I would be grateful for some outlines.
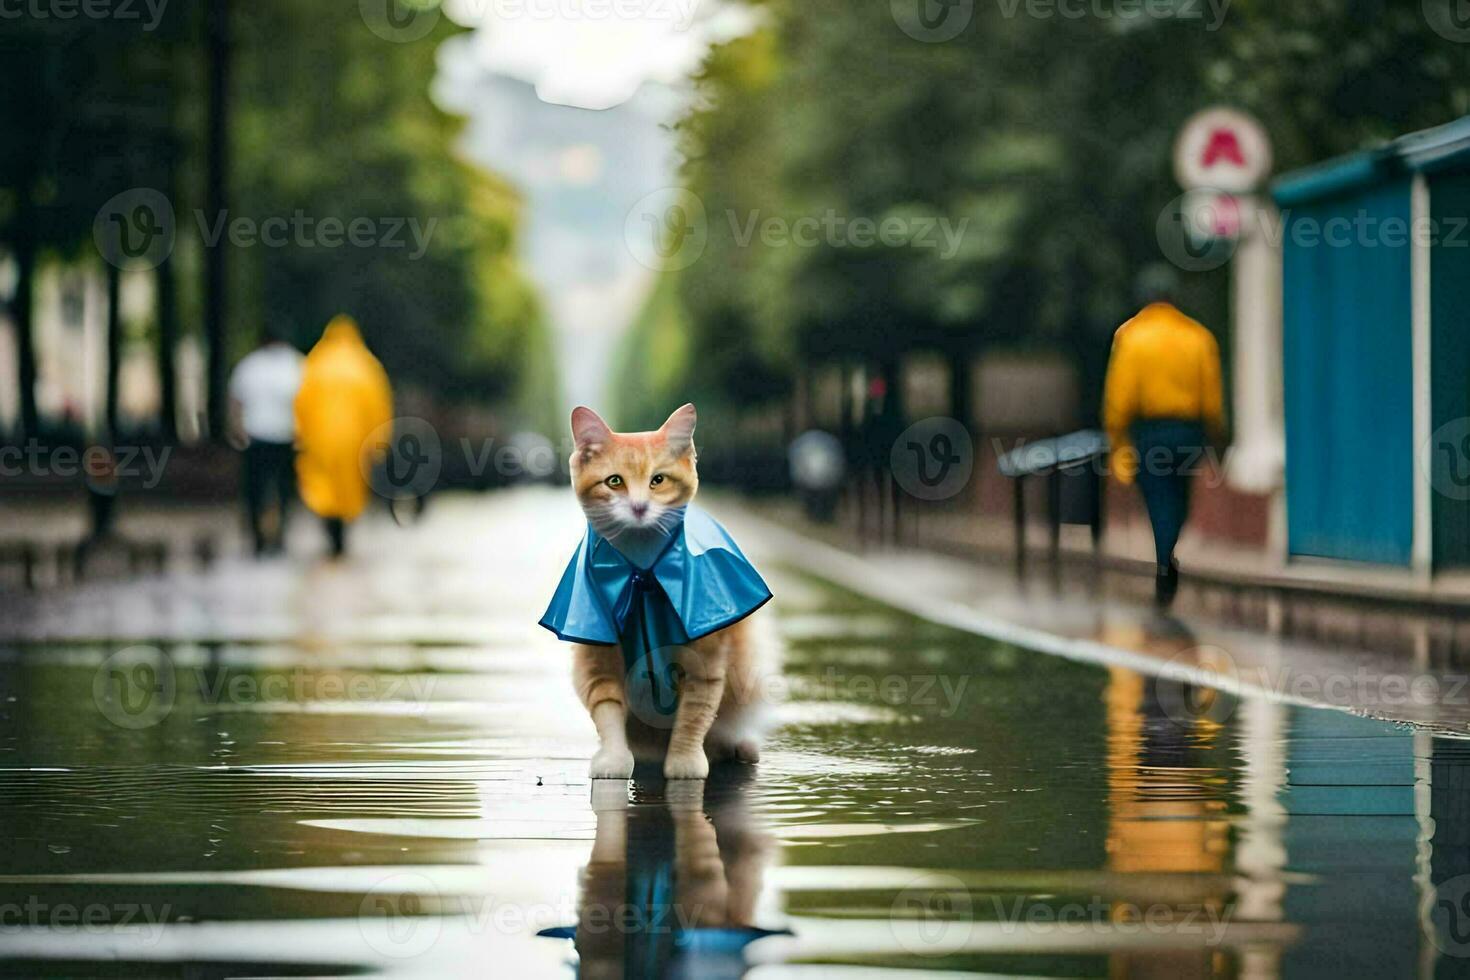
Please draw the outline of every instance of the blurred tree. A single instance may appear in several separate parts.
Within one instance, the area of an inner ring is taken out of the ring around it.
[[[1015,4],[975,4],[966,27],[950,40],[926,43],[906,34],[895,18],[903,4],[851,4],[833,0],[767,0],[761,30],[713,50],[696,82],[700,98],[682,123],[687,185],[705,204],[710,236],[702,258],[680,274],[678,294],[691,324],[688,344],[661,348],[664,361],[646,369],[680,387],[750,407],[785,396],[794,374],[821,363],[862,364],[888,374],[907,351],[937,349],[953,359],[956,411],[965,412],[967,362],[988,345],[1061,347],[1076,356],[1084,378],[1084,404],[1094,406],[1113,330],[1132,310],[1137,270],[1161,258],[1156,222],[1176,195],[1170,150],[1180,125],[1193,111],[1221,101],[1258,113],[1272,134],[1281,168],[1301,165],[1470,112],[1470,48],[1434,33],[1419,6],[1383,0],[1237,0],[1221,9],[1198,3],[1069,6]],[[1187,306],[1224,332],[1229,323],[1224,269],[1185,276]],[[855,219],[907,229],[910,239],[897,244],[859,240]],[[799,220],[818,221],[816,239],[797,242],[793,233]],[[926,228],[942,219],[956,238],[924,237]]]
[[[231,308],[231,335],[238,354],[267,321],[281,322],[303,344],[311,343],[332,314],[350,312],[394,379],[416,383],[445,397],[491,399],[524,407],[539,417],[556,399],[539,303],[514,258],[520,199],[506,184],[458,159],[452,149],[460,124],[433,105],[426,85],[434,75],[436,42],[455,29],[443,17],[428,37],[402,43],[385,40],[367,28],[357,5],[321,5],[269,0],[236,8],[235,210],[230,213],[260,223],[272,218],[291,222],[287,245],[234,248],[233,291],[242,298]],[[357,244],[340,229],[362,228],[364,237]]]
[[[217,376],[275,319],[307,346],[335,312],[352,312],[393,376],[447,399],[490,400],[535,425],[548,424],[556,399],[554,365],[537,298],[515,259],[520,200],[503,182],[460,161],[452,150],[460,124],[437,109],[429,97],[437,41],[456,29],[441,17],[430,36],[402,44],[384,40],[370,29],[357,5],[306,5],[277,0],[246,4],[217,1],[209,8],[170,4],[152,27],[122,19],[20,17],[0,35],[0,75],[12,91],[29,94],[0,104],[0,240],[14,256],[21,280],[11,312],[18,323],[22,428],[37,431],[31,297],[33,272],[40,257],[97,263],[92,227],[106,201],[129,188],[154,188],[170,201],[176,221],[174,250],[158,268],[157,338],[166,433],[172,420],[172,349],[184,322],[206,321],[221,292],[191,281],[211,269],[227,277],[232,303],[221,311],[225,346],[210,373]],[[228,40],[232,72],[213,76],[218,46],[216,39]],[[217,77],[228,116],[212,111],[205,79]],[[228,137],[230,168],[205,166],[224,143],[210,136]],[[108,348],[116,354],[120,327],[112,303]],[[118,266],[107,264],[109,295],[116,295]],[[229,182],[202,193],[216,171]],[[215,121],[229,124],[226,132],[210,133]],[[116,406],[115,383],[106,402]]]

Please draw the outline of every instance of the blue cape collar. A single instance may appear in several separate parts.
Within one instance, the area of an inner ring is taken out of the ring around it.
[[[692,505],[648,565],[641,566],[590,527],[566,569],[540,624],[563,640],[599,644],[619,644],[636,598],[642,594],[668,601],[676,635],[663,638],[672,643],[686,643],[726,627],[750,614],[771,598],[771,591],[726,530],[709,515]]]

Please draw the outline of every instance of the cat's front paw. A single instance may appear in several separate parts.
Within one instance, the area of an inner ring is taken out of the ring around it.
[[[601,748],[593,757],[589,769],[589,777],[593,779],[627,779],[632,776],[634,768],[634,757],[628,748],[621,746],[610,746]]]
[[[666,756],[663,769],[665,778],[670,780],[691,779],[706,779],[709,772],[709,763],[706,755],[701,748],[690,752],[671,752]]]

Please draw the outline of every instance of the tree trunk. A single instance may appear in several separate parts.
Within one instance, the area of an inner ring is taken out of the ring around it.
[[[229,0],[209,0],[207,24],[208,106],[205,208],[210,221],[217,221],[227,208],[228,166],[228,103],[230,64]],[[205,330],[208,349],[207,382],[208,386],[207,413],[210,437],[216,440],[222,439],[226,431],[228,354],[226,325],[227,307],[226,303],[227,273],[222,241],[205,247]]]
[[[952,417],[968,429],[975,429],[971,365],[972,355],[968,349],[958,349],[951,352],[949,357],[950,375],[950,412]]]
[[[120,313],[120,281],[121,271],[116,264],[109,262],[106,266],[106,290],[107,302],[106,325],[105,402],[105,416],[106,430],[109,440],[116,440],[118,433],[118,423],[119,377],[122,327]]]
[[[19,407],[21,431],[28,436],[39,436],[39,418],[36,396],[37,370],[34,339],[33,302],[35,259],[34,230],[31,226],[35,216],[24,206],[20,216],[20,229],[16,244],[17,279],[15,296],[12,305],[18,365]]]
[[[176,286],[172,259],[170,255],[156,268],[158,333],[158,344],[156,364],[160,387],[159,424],[162,437],[167,443],[177,440],[177,379],[176,356],[178,340],[178,319]]]

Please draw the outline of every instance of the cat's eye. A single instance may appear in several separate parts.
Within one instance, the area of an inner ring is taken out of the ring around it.
[[[613,474],[615,475],[610,476],[604,481],[609,488],[616,488],[622,486],[623,482],[623,478],[619,475]]]
[[[664,483],[666,478],[664,474],[655,474],[650,481],[650,486],[656,487]]]

